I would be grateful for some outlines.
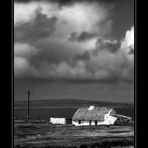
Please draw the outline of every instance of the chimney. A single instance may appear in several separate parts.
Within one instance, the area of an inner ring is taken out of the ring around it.
[[[96,106],[91,106],[87,109],[89,110],[93,110],[95,107]]]

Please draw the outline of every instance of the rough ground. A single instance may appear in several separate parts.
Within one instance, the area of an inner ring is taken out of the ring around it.
[[[132,126],[109,126],[111,127],[103,126],[95,126],[77,127],[70,125],[62,125],[40,124],[27,124],[21,123],[23,124],[15,124],[14,127],[14,144],[15,148],[99,148],[101,147],[112,148],[116,147],[121,148],[133,148],[134,142],[134,127]]]

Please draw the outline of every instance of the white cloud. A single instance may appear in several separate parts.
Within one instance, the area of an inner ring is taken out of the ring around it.
[[[92,3],[93,4],[83,3],[77,3],[69,7],[64,7],[60,10],[58,12],[57,16],[59,19],[59,23],[57,23],[57,33],[69,34],[73,32],[75,32],[79,33],[83,31],[89,32],[93,33],[100,32],[100,28],[99,23],[105,20],[108,16],[109,15],[106,9],[102,8],[100,5]]]
[[[56,25],[57,30],[54,34],[62,34],[67,35],[73,32],[79,32],[85,31],[94,33],[98,32],[102,33],[102,29],[100,27],[101,23],[107,19],[109,15],[108,10],[104,8],[101,4],[95,3],[76,3],[70,6],[64,6],[60,8],[58,6],[56,3],[36,2],[32,2],[28,4],[26,4],[14,3],[14,24],[17,25],[31,21],[35,18],[37,11],[41,11],[40,13],[47,15],[48,19],[54,16],[58,18],[57,27]],[[111,28],[111,20],[110,20],[106,23],[107,28],[105,30],[108,28]]]
[[[127,31],[125,37],[122,42],[121,46],[121,50],[122,48],[125,52],[129,53],[132,48],[134,51],[134,27],[135,26],[131,27],[131,29]]]
[[[30,75],[35,76],[37,74],[35,68],[31,66],[28,60],[24,58],[20,57],[14,57],[14,75],[17,77],[32,76]]]
[[[31,20],[35,17],[35,13],[34,13],[35,11],[39,6],[34,3],[30,4],[32,5],[26,4],[22,4],[14,3],[14,25],[18,24],[19,22],[19,24],[30,21]]]
[[[17,26],[22,24],[25,23],[32,21],[33,21],[34,17],[35,18],[38,11],[42,11],[42,14],[46,14],[51,12],[49,11],[57,7],[57,5],[44,2],[38,2],[22,3],[18,3],[14,2],[14,25]]]
[[[14,56],[21,57],[27,57],[28,58],[33,56],[36,55],[39,50],[39,49],[36,48],[26,43],[15,43],[14,46]]]
[[[32,76],[30,75],[34,76],[38,75],[37,74],[35,67],[30,64],[29,59],[34,56],[38,53],[38,49],[26,43],[15,43],[14,46],[14,75],[17,77]]]

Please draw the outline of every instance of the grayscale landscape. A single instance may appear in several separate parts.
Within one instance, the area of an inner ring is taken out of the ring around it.
[[[26,123],[27,107],[27,102],[19,101],[15,102],[14,115],[15,119],[14,130],[14,144],[16,148],[22,148],[26,147],[33,148],[35,147],[40,148],[91,148],[97,147],[128,148],[134,148],[134,124],[115,125],[107,126],[92,126],[76,127],[72,124],[62,125],[55,125],[49,123],[49,118],[55,116],[62,117],[71,118],[78,108],[84,106],[88,106],[92,104],[113,107],[118,113],[132,117],[134,122],[134,107],[132,103],[126,104],[128,103],[115,103],[109,102],[85,101],[72,99],[70,100],[57,100],[54,102],[53,100],[47,101],[49,100],[37,101],[32,101],[31,105],[30,116],[31,119],[29,124]]]
[[[134,34],[135,30],[134,21],[134,0],[14,0],[14,89],[13,115],[14,125],[13,136],[14,148],[135,148],[135,94],[134,90],[135,86],[134,80],[135,66],[134,56],[135,52],[134,41]]]

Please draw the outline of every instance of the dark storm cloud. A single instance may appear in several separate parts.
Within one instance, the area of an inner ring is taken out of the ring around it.
[[[96,47],[92,50],[87,50],[84,52],[80,54],[77,54],[75,57],[76,60],[88,60],[92,57],[90,56],[98,56],[100,51],[104,51],[103,50],[107,51],[111,53],[115,53],[118,52],[119,48],[120,50],[121,43],[116,41],[106,40],[102,38],[99,38],[96,42]]]
[[[85,1],[91,2],[96,1],[94,2],[99,2],[97,1],[102,2],[113,3],[119,1],[117,2],[122,1],[124,1],[122,0],[13,0],[16,2],[21,2],[19,3],[23,2],[21,3],[26,3],[34,1],[38,2],[42,1],[49,2],[55,2],[65,5],[63,4],[67,4],[75,2],[85,2],[83,1],[87,2]],[[133,1],[135,0],[123,0],[125,1]]]
[[[34,20],[33,18],[33,20],[26,23],[24,23],[15,27],[14,38],[15,41],[27,42],[31,42],[31,43],[41,38],[43,39],[44,38],[48,36],[50,36],[51,33],[55,30],[55,26],[57,19],[56,17],[47,18],[47,16],[43,14],[40,13],[40,11],[37,11],[37,15],[36,16]]]
[[[16,4],[16,16],[15,31],[14,35],[16,44],[15,49],[15,71],[16,77],[26,78],[48,79],[46,80],[54,79],[86,81],[88,80],[93,81],[100,81],[106,83],[111,83],[120,81],[133,82],[133,55],[129,53],[130,49],[129,45],[130,45],[129,41],[131,40],[130,32],[129,30],[125,38],[128,38],[122,43],[124,48],[120,49],[121,43],[122,41],[111,39],[103,34],[109,34],[112,29],[112,19],[110,11],[106,5],[96,5],[96,3],[91,4],[85,3],[77,4],[70,7],[64,7],[61,9],[55,5],[51,3],[49,5],[45,3],[44,4],[38,3],[36,0],[36,3],[21,4],[22,5]],[[62,6],[76,1],[63,2],[59,1],[51,1],[57,3],[58,3]],[[28,13],[25,11],[28,10]],[[22,15],[24,16],[22,19]],[[42,12],[41,7],[43,10]]]
[[[119,44],[121,43],[116,41],[104,40],[103,38],[99,38],[97,42],[96,41],[97,50],[107,50],[113,53],[114,52],[118,51],[120,46],[122,46]]]
[[[73,98],[102,100],[115,101],[120,101],[124,102],[130,100],[134,101],[134,56],[133,37],[128,34],[132,34],[130,29],[134,22],[134,0],[14,0],[14,36],[15,40],[14,45],[14,93],[14,99],[26,99],[27,90],[30,90],[32,95],[39,96],[39,99],[62,98]]]
[[[21,59],[17,56],[16,61],[17,66],[21,62],[25,67],[28,70],[32,71],[33,75],[29,75],[29,77],[36,77],[34,76],[44,79],[66,80],[76,80],[76,79],[80,81],[90,80],[90,82],[94,80],[106,83],[110,83],[123,81],[128,82],[133,82],[134,74],[133,58],[134,57],[124,51],[129,51],[129,49],[123,49],[126,48],[130,48],[132,44],[132,40],[131,39],[131,44],[127,43],[127,45],[123,41],[122,45],[124,43],[124,48],[119,47],[118,50],[117,48],[120,44],[117,42],[109,40],[103,39],[99,39],[96,48],[92,50],[85,51],[81,54],[77,54],[77,56],[73,59],[71,58],[72,62],[67,59],[67,61],[64,60],[64,61],[57,59],[62,57],[63,51],[62,49],[62,52],[55,50],[55,61],[51,62],[54,58],[54,54],[49,50],[43,50],[39,51],[37,55],[33,54],[34,57],[29,60],[28,63],[26,59]],[[28,72],[26,76],[26,71],[23,67],[23,71],[21,73],[24,77],[28,78]],[[128,35],[134,32],[130,31],[127,31]],[[22,67],[18,67],[18,71],[20,71]],[[126,35],[125,42],[127,39],[127,37],[131,37]],[[28,51],[32,52],[33,49]],[[15,55],[20,55],[19,53]],[[115,48],[116,50],[112,50]],[[47,57],[44,56],[46,55]]]
[[[42,48],[42,50],[40,51],[38,55],[34,56],[35,57],[31,59],[30,62],[34,65],[38,67],[38,65],[40,65],[43,61],[47,62],[51,64],[58,64],[63,61],[68,61],[70,57],[71,57],[73,53],[70,51],[68,47],[67,47],[63,44],[48,42],[44,43],[36,43],[36,46]]]
[[[90,57],[91,56],[89,51],[85,51],[84,53],[76,55],[75,58],[75,60],[88,60]]]
[[[68,39],[70,41],[76,41],[81,42],[86,41],[96,36],[95,34],[91,34],[87,32],[83,32],[79,35],[76,34],[78,33],[72,33]]]

